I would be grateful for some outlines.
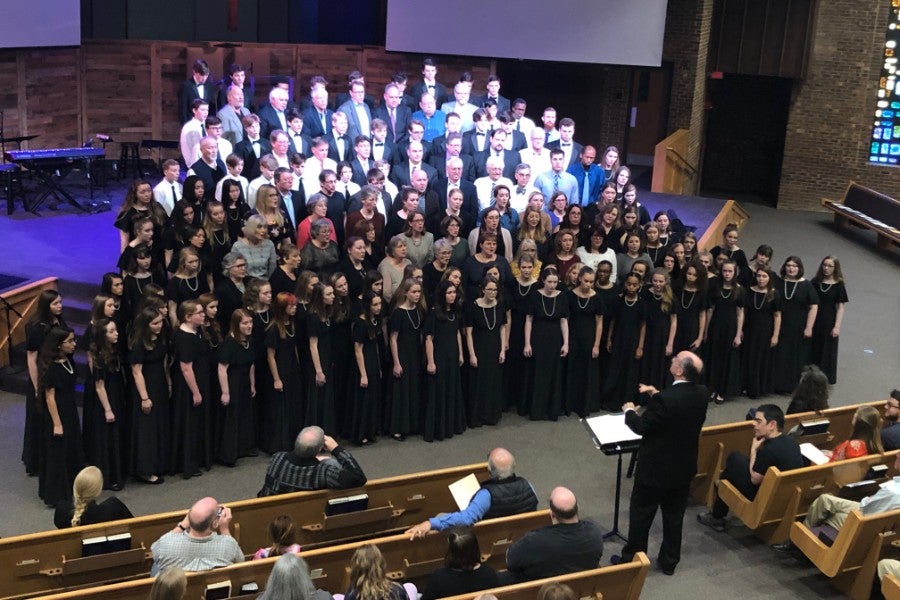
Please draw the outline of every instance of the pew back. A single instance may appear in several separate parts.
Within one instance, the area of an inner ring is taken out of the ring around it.
[[[493,594],[500,600],[535,600],[542,585],[550,582],[563,583],[571,587],[579,599],[591,598],[597,600],[638,600],[649,569],[649,560],[643,552],[637,552],[631,562],[550,578],[537,580],[473,593],[449,597],[443,600],[473,600],[480,594]]]
[[[298,526],[297,543],[306,548],[387,534],[408,528],[434,514],[454,510],[456,506],[448,489],[449,484],[471,473],[483,481],[489,476],[485,462],[369,481],[365,487],[352,490],[323,490],[244,500],[228,503],[234,514],[231,531],[245,552],[251,554],[258,548],[268,545],[267,525],[278,515],[289,514]],[[13,537],[0,540],[0,564],[11,566],[0,570],[0,587],[8,597],[26,597],[75,587],[102,584],[148,575],[151,563],[150,548],[154,541],[174,527],[184,516],[184,510],[158,514],[107,523]],[[83,539],[130,532],[132,539],[132,551],[81,559]],[[369,495],[369,509],[344,515],[324,516],[324,509],[328,499],[364,492]]]
[[[422,589],[430,573],[441,566],[447,550],[446,535],[434,533],[410,542],[409,537],[403,534],[305,551],[300,553],[307,562],[315,585],[333,594],[346,592],[349,582],[349,565],[354,552],[364,544],[375,543],[385,557],[388,576],[398,582],[412,582]],[[550,523],[549,509],[479,522],[473,529],[479,541],[483,561],[498,570],[505,570],[505,553],[508,546],[532,530]],[[233,595],[237,595],[244,585],[254,583],[263,591],[276,557],[237,564],[211,571],[189,573],[186,598],[202,598],[207,585],[226,581],[230,582]],[[152,577],[143,579],[57,594],[49,597],[58,600],[142,600],[147,597],[153,582]]]

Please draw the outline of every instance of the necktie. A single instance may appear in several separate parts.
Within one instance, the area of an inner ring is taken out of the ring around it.
[[[516,131],[521,131],[521,120],[517,120],[516,123]]]
[[[560,174],[555,174],[554,177],[554,192],[558,191],[559,187]]]
[[[349,189],[349,185],[345,184],[344,195],[345,195],[345,199],[349,200],[350,196]]]
[[[173,182],[171,185],[173,201],[176,202],[179,200],[175,184]]]
[[[201,122],[201,135],[202,137],[206,137],[206,133],[205,124],[202,124]]]
[[[583,183],[582,188],[582,197],[581,202],[582,206],[587,206],[589,203],[589,191],[590,185],[589,172],[585,170]]]
[[[389,109],[389,114],[391,125],[392,130],[394,137],[394,141],[397,142],[396,119],[395,109]]]
[[[324,111],[319,113],[320,119],[320,121],[322,126],[323,132],[327,132],[326,120]]]
[[[571,147],[572,144],[570,143],[561,143],[561,147]]]

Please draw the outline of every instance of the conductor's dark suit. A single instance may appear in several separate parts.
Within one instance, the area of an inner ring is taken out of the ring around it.
[[[688,382],[679,382],[649,398],[642,415],[630,409],[625,414],[625,422],[635,432],[642,436],[630,505],[628,542],[622,552],[622,561],[630,561],[637,551],[647,552],[648,535],[658,507],[662,510],[663,524],[663,538],[658,557],[660,566],[666,570],[674,570],[680,559],[683,519],[689,493],[690,483],[696,473],[699,435],[705,420],[709,394],[706,387]]]

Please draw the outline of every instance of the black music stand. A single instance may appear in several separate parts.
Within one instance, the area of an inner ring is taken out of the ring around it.
[[[641,437],[629,429],[624,422],[624,413],[614,415],[602,415],[581,420],[595,445],[604,455],[617,457],[616,481],[613,525],[611,530],[602,536],[606,539],[617,537],[627,544],[628,540],[619,529],[619,517],[621,501],[621,488],[623,465],[623,454],[635,452],[640,447]]]
[[[179,142],[176,140],[144,139],[141,143],[141,148],[151,150],[156,150],[157,154],[157,167],[160,175],[162,175],[163,170],[162,169],[162,149],[177,150],[179,147]]]

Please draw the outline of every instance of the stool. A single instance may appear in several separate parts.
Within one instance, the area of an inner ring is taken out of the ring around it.
[[[18,165],[11,163],[4,163],[0,165],[0,187],[4,188],[6,194],[7,214],[10,215],[14,212],[15,199],[17,195],[22,199],[23,207],[27,212],[28,208],[24,194],[24,190],[21,179]]]
[[[120,180],[127,175],[127,172],[130,167],[133,179],[137,179],[141,177],[139,146],[138,142],[120,142],[121,151],[118,163],[119,178]]]

